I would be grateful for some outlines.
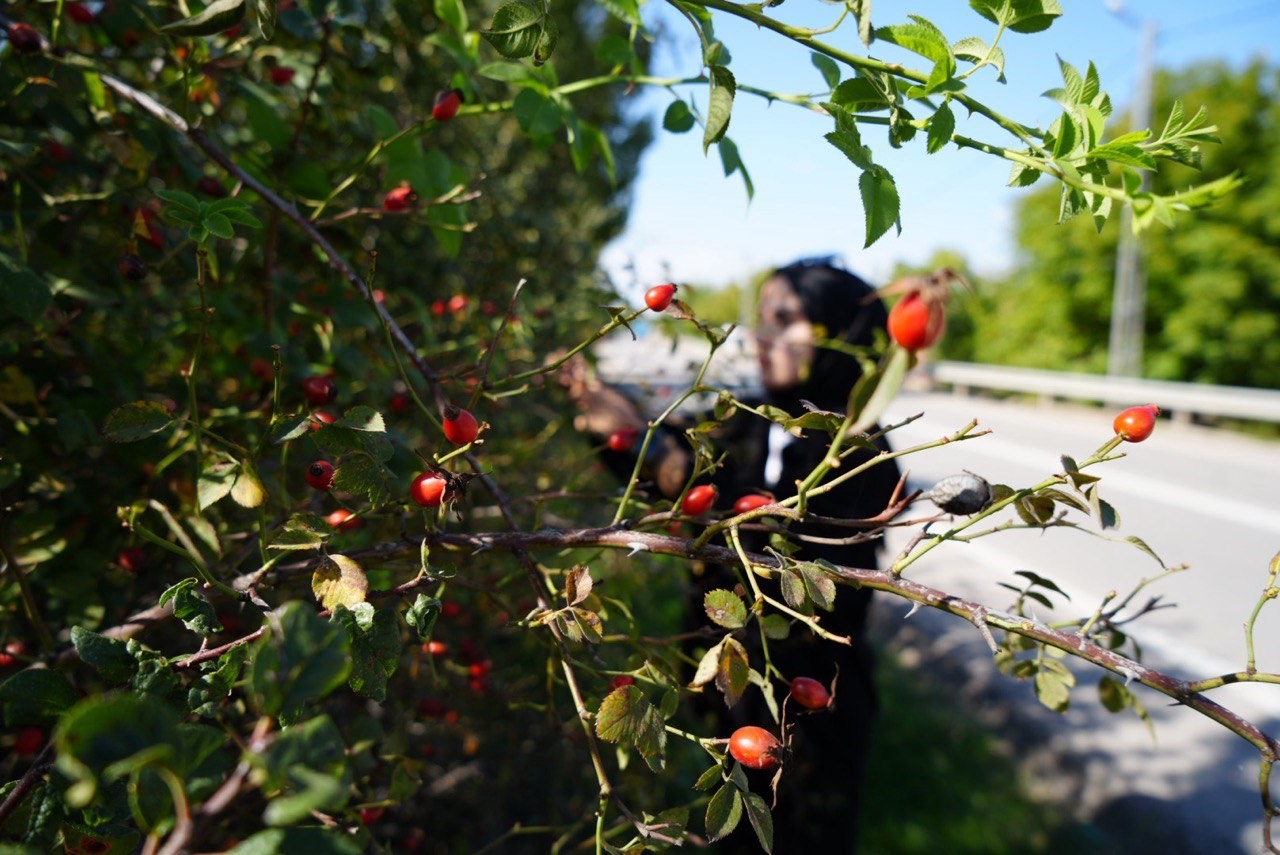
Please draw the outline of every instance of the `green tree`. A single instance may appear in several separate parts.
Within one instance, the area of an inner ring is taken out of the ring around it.
[[[1148,273],[1144,375],[1158,379],[1273,387],[1280,368],[1280,165],[1280,71],[1256,61],[1240,72],[1218,63],[1157,76],[1155,110],[1159,120],[1171,113],[1175,96],[1190,109],[1212,102],[1222,144],[1204,148],[1202,177],[1211,180],[1239,172],[1244,182],[1226,201],[1193,222],[1149,229],[1141,235]],[[948,355],[993,363],[1092,372],[1105,372],[1118,225],[1114,219],[1097,234],[1086,216],[1057,227],[1058,195],[1048,188],[1028,196],[1017,208],[1019,264],[1006,280],[979,284],[979,299],[960,300],[961,311],[972,320],[972,336],[958,341],[956,324],[946,345]],[[1192,180],[1189,168],[1173,165],[1152,177],[1155,192],[1172,193]]]

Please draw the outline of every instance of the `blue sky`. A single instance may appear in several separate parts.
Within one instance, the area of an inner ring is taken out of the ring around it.
[[[725,177],[715,147],[703,157],[700,128],[679,136],[659,130],[643,159],[627,231],[608,246],[601,261],[620,287],[640,289],[660,279],[716,285],[743,279],[754,271],[805,256],[837,254],[864,277],[881,281],[898,261],[925,262],[940,247],[961,251],[981,274],[1006,270],[1013,264],[1012,219],[1017,192],[1006,187],[1010,164],[1002,159],[949,147],[933,155],[925,154],[922,135],[899,151],[890,147],[881,128],[865,127],[862,138],[895,176],[902,201],[903,236],[891,232],[870,249],[863,250],[863,215],[857,189],[858,171],[821,136],[832,128],[831,118],[739,92],[729,129],[756,186],[750,205],[740,176]],[[1064,15],[1044,34],[1007,33],[1000,42],[1007,56],[1006,84],[997,83],[991,68],[970,77],[970,93],[1009,116],[1030,125],[1048,126],[1060,110],[1040,93],[1061,83],[1056,55],[1082,69],[1093,60],[1120,116],[1131,100],[1139,65],[1139,21],[1155,19],[1158,29],[1156,66],[1175,69],[1201,60],[1218,59],[1241,65],[1257,56],[1276,63],[1275,42],[1280,35],[1280,0],[1126,0],[1123,18],[1109,11],[1103,0],[1062,0]],[[716,34],[732,51],[731,68],[739,82],[785,93],[817,93],[825,87],[808,51],[775,35],[717,13]],[[953,41],[971,35],[990,40],[996,29],[959,0],[894,4],[881,0],[874,5],[876,26],[905,22],[908,11],[928,17]],[[655,55],[655,74],[690,76],[699,72],[698,42],[687,22],[656,0],[645,7],[646,22],[662,33]],[[813,28],[833,23],[839,7],[808,0],[792,0],[771,10],[785,22]],[[1011,140],[980,116],[967,121],[958,110],[958,132],[1003,145]],[[870,55],[922,68],[925,61],[894,46],[877,41]],[[651,111],[657,124],[671,96],[652,89],[639,97],[636,109]],[[851,25],[822,38],[856,53],[863,50]],[[692,90],[700,109],[706,105],[704,86]]]

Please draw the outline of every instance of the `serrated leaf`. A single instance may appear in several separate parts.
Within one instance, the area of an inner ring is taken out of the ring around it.
[[[332,610],[341,605],[349,607],[365,601],[368,588],[368,580],[363,570],[356,561],[345,555],[332,555],[325,558],[313,575],[312,588],[314,595],[324,608]]]
[[[929,120],[927,142],[927,153],[935,153],[950,142],[955,129],[955,118],[947,102],[944,102]]]
[[[666,737],[665,724],[659,712],[635,685],[618,687],[603,700],[596,717],[596,733],[600,738],[612,743],[626,742],[634,746],[655,772],[663,768]]]
[[[1133,545],[1153,558],[1162,568],[1166,567],[1164,562],[1144,540],[1136,536],[1129,536],[1124,538],[1125,541]]]
[[[862,173],[859,180],[859,185],[865,217],[865,226],[866,234],[864,248],[869,247],[894,226],[901,235],[900,202],[897,187],[891,175],[880,166]]]
[[[1054,504],[1051,498],[1044,496],[1025,496],[1015,504],[1015,509],[1023,522],[1030,526],[1042,526],[1052,520],[1054,508]]]
[[[698,779],[694,784],[694,788],[699,791],[704,792],[709,790],[722,780],[723,774],[723,768],[721,764],[717,763],[707,769]]]
[[[673,133],[684,133],[692,129],[696,123],[696,118],[684,100],[677,99],[670,104],[664,113],[663,122],[664,129]]]
[[[736,629],[745,626],[747,617],[746,605],[739,596],[726,589],[717,589],[708,591],[704,598],[704,608],[710,620],[720,626],[730,629]]]
[[[1132,694],[1120,681],[1109,675],[1103,675],[1100,680],[1098,685],[1100,701],[1109,712],[1118,713],[1129,707],[1132,703],[1133,698]]]
[[[740,822],[743,812],[742,798],[738,788],[725,783],[713,796],[709,802],[705,821],[707,838],[712,842],[722,839],[732,832]]]
[[[765,853],[772,853],[774,832],[771,811],[762,796],[752,792],[743,793],[745,801],[746,812],[758,840]]]
[[[0,685],[0,706],[6,726],[11,727],[41,723],[51,719],[55,719],[79,701],[79,695],[64,673],[56,670],[40,668],[27,668],[14,675]]]
[[[582,632],[583,640],[592,643],[599,643],[603,641],[603,622],[597,613],[588,609],[575,607],[570,610]]]
[[[191,212],[198,212],[201,206],[199,201],[191,194],[185,191],[166,189],[160,189],[156,191],[156,196],[180,209],[184,209]],[[165,213],[171,213],[169,210]]]
[[[206,637],[221,632],[223,628],[210,601],[198,589],[201,583],[196,578],[187,578],[165,590],[160,596],[158,604],[162,606],[172,601],[173,615],[180,620],[187,629]]]
[[[747,651],[740,642],[732,638],[726,638],[721,648],[719,663],[715,678],[716,687],[724,694],[726,705],[732,707],[740,700],[748,685],[750,668]]]
[[[1087,153],[1088,158],[1106,160],[1141,169],[1153,170],[1157,168],[1156,160],[1138,145],[1112,142],[1094,148]]]
[[[372,506],[380,506],[390,499],[390,483],[392,474],[385,464],[366,453],[360,452],[349,455],[340,461],[334,472],[333,489],[353,494],[364,495]]]
[[[226,216],[216,213],[206,214],[202,221],[204,228],[211,234],[216,237],[223,239],[230,239],[234,237],[234,229],[230,221]]]
[[[913,23],[877,28],[875,32],[876,38],[894,44],[928,59],[936,64],[932,76],[937,75],[940,83],[955,74],[955,59],[950,44],[944,35],[936,26],[920,15],[907,15]],[[928,91],[932,91],[936,84],[931,82]]]
[[[1070,600],[1070,596],[1051,580],[1032,571],[1024,570],[1017,570],[1014,575],[1020,576],[1027,579],[1035,585],[1051,590]]]
[[[351,651],[351,667],[349,685],[353,691],[379,702],[385,700],[387,683],[398,667],[402,646],[396,613],[390,609],[375,609],[370,603],[362,602],[349,609],[342,604],[333,608],[333,619],[346,627]]]
[[[836,594],[836,585],[832,578],[817,565],[807,563],[798,565],[798,569],[803,579],[808,596],[817,607],[828,612],[833,611]]]
[[[799,574],[790,570],[782,570],[778,576],[783,597],[787,604],[798,611],[808,614],[811,610],[809,602],[807,588]]]
[[[106,682],[111,685],[122,685],[132,678],[137,668],[137,662],[128,652],[126,643],[78,626],[71,628],[71,640],[82,661],[98,670]]]
[[[185,37],[210,36],[232,27],[241,22],[246,12],[244,0],[215,0],[198,13],[187,18],[160,27],[161,31],[172,35]]]
[[[169,427],[174,421],[172,416],[162,404],[152,401],[137,401],[117,407],[109,414],[103,427],[103,434],[109,441],[122,443],[141,440]]]
[[[490,28],[480,31],[481,35],[503,56],[514,59],[531,56],[537,47],[542,33],[543,14],[532,5],[522,2],[512,2],[501,7],[494,15]]]
[[[541,23],[541,29],[538,36],[533,53],[533,61],[536,66],[540,66],[546,63],[551,57],[558,43],[559,34],[558,25],[553,17],[548,14],[543,16]]]
[[[722,139],[729,126],[736,89],[736,81],[731,71],[724,66],[712,64],[709,70],[710,90],[706,124],[704,130],[703,142],[704,154],[708,151],[710,145]]]

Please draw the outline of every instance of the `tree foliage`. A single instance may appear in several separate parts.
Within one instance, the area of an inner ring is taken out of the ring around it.
[[[1144,374],[1150,378],[1273,388],[1280,365],[1280,163],[1280,71],[1256,61],[1239,71],[1217,63],[1157,76],[1155,113],[1159,122],[1171,113],[1176,98],[1188,103],[1212,103],[1222,144],[1204,148],[1202,172],[1176,165],[1153,175],[1150,184],[1156,193],[1173,193],[1195,178],[1218,179],[1239,172],[1243,183],[1227,202],[1173,228],[1146,230],[1140,238],[1148,274]],[[972,337],[952,334],[945,351],[950,356],[984,362],[1105,373],[1119,222],[1110,223],[1099,233],[1085,220],[1051,228],[1058,215],[1058,192],[1048,189],[1031,194],[1016,207],[1019,266],[1005,279],[979,287],[980,299],[967,302],[964,312],[973,320]]]

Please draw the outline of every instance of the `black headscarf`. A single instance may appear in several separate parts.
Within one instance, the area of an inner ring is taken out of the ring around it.
[[[850,391],[862,375],[861,366],[853,356],[823,345],[823,340],[836,339],[857,347],[869,347],[875,343],[875,331],[886,329],[887,311],[881,299],[869,299],[875,290],[862,279],[848,271],[823,261],[799,261],[777,269],[773,275],[787,281],[799,296],[806,317],[812,324],[824,328],[825,334],[819,334],[814,360],[806,380],[792,390],[769,393],[770,403],[797,415],[804,412],[800,400],[806,400],[823,409],[844,413]]]

